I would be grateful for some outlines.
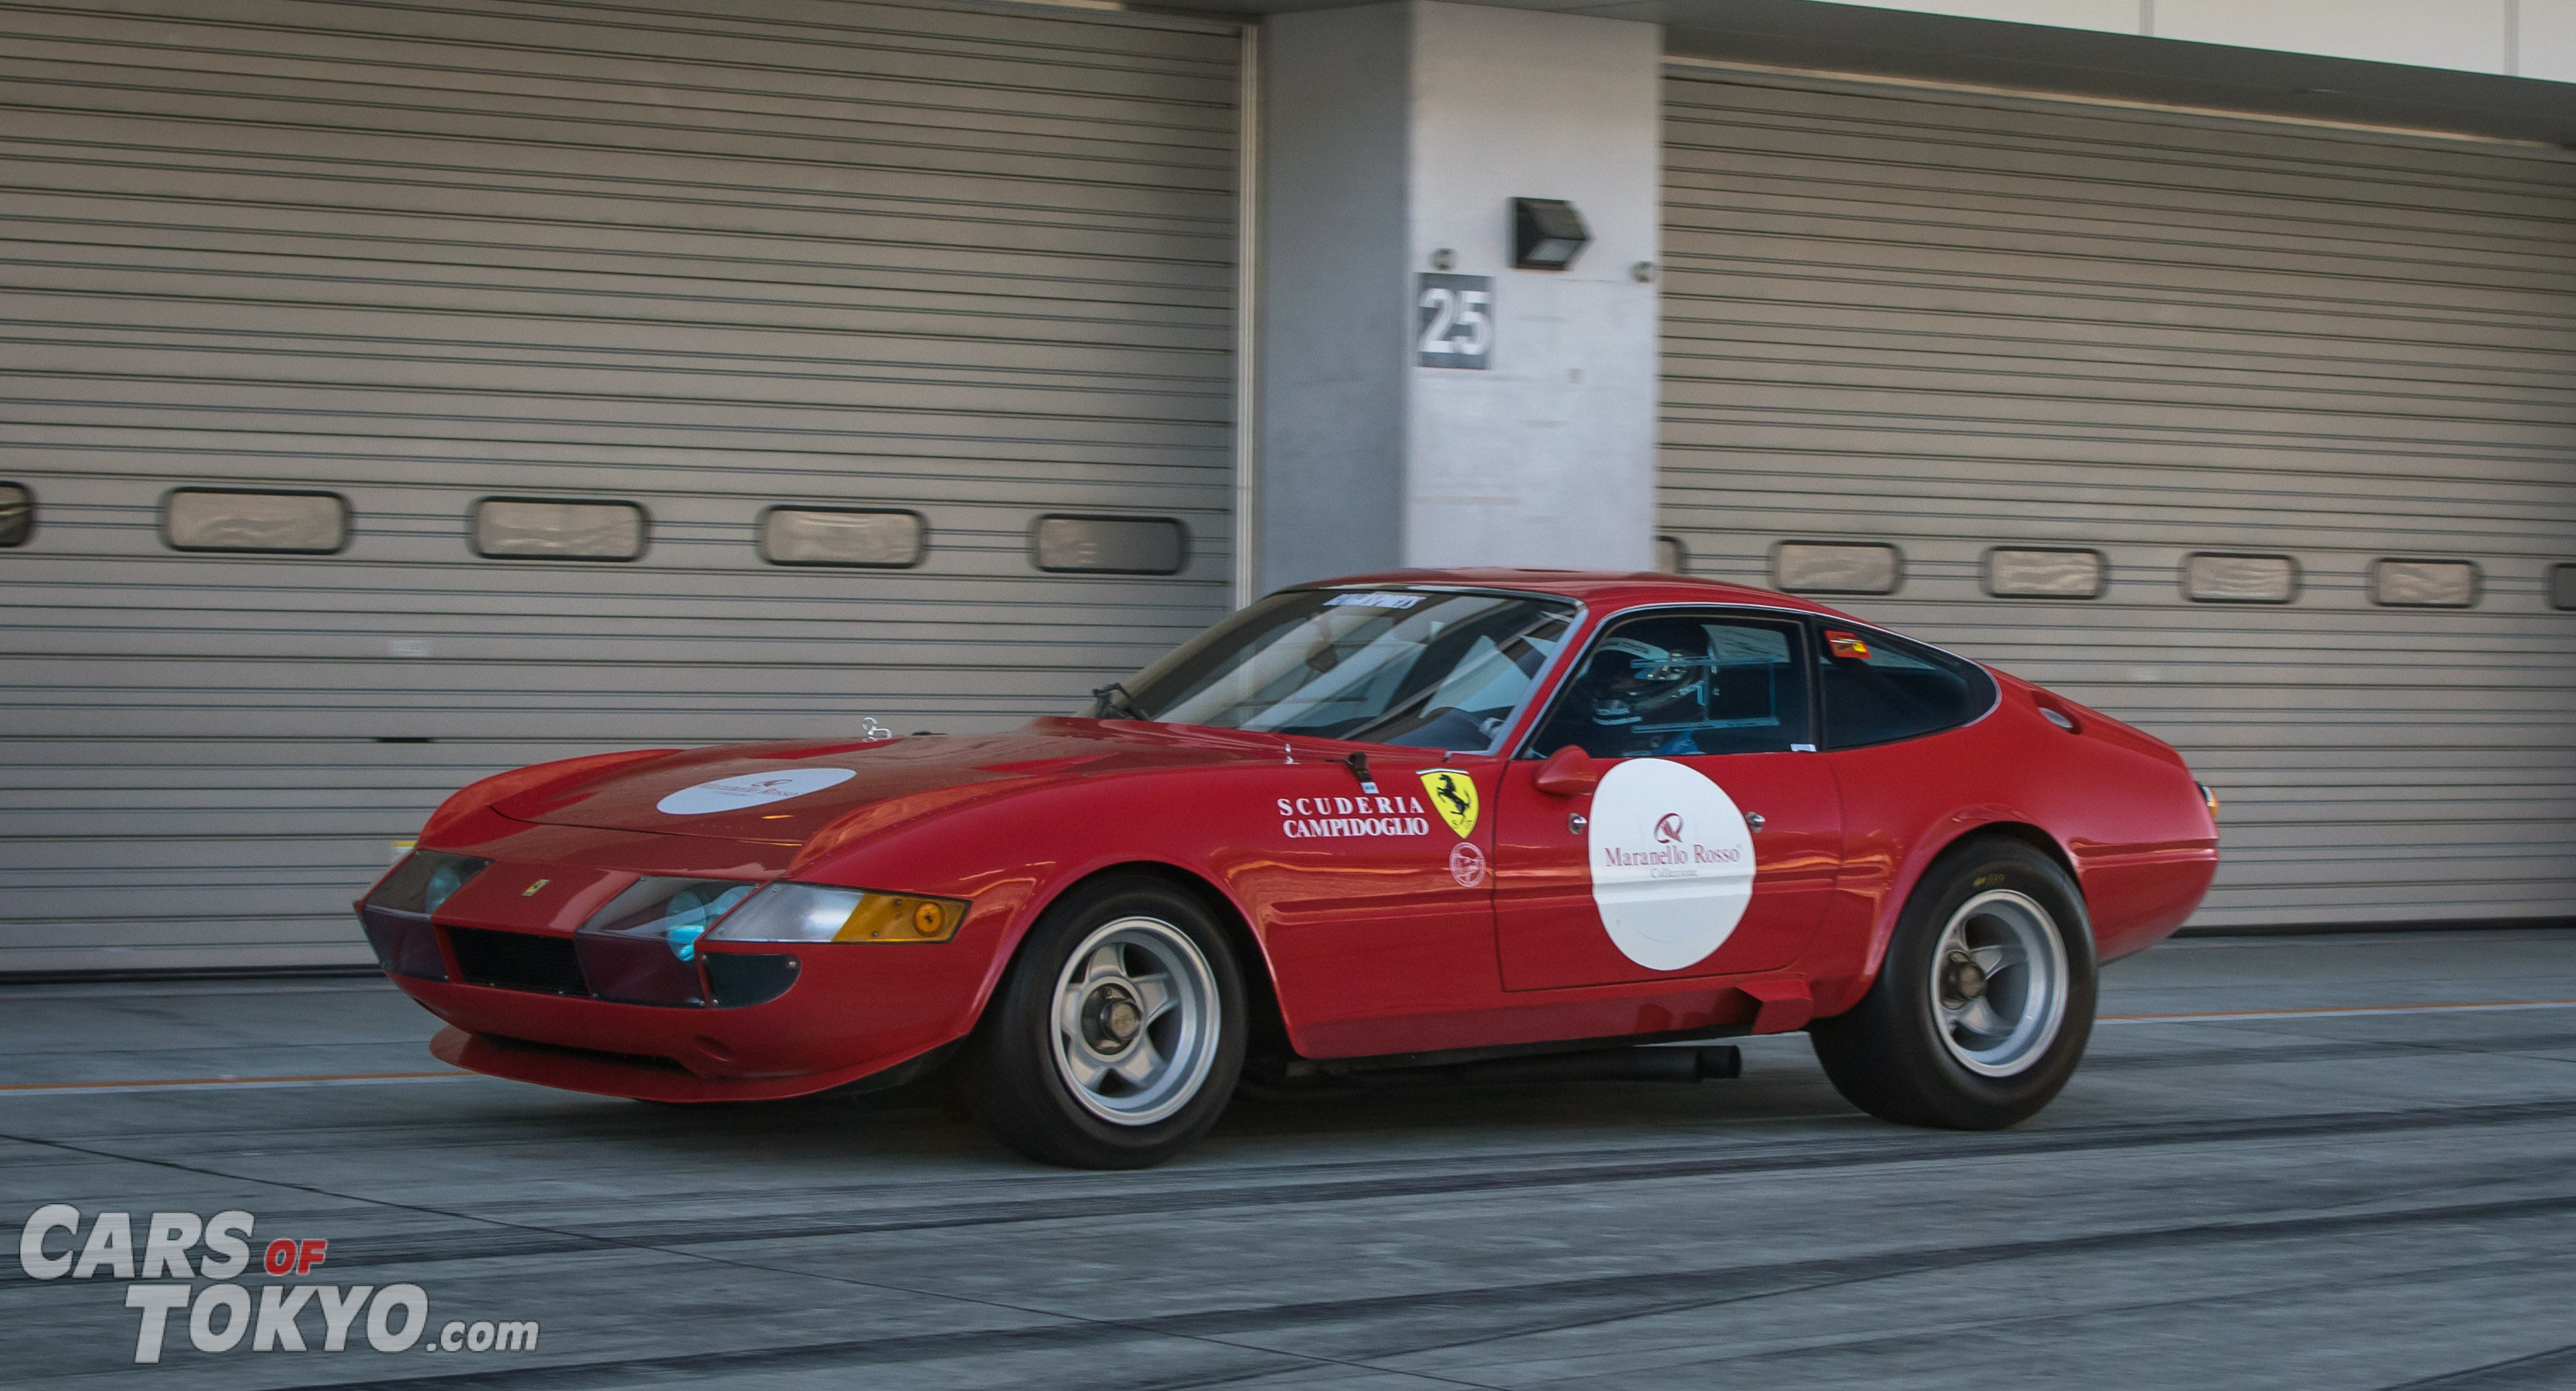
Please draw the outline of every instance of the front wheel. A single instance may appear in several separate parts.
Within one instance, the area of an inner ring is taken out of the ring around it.
[[[1143,1168],[1165,1162],[1197,1139],[1215,1122],[1238,1079],[1244,1051],[1245,995],[1233,951],[1207,909],[1191,895],[1159,879],[1119,879],[1082,887],[1047,911],[1020,949],[961,1064],[965,1099],[978,1120],[1004,1144],[1039,1161],[1095,1169]]]
[[[1849,1101],[1874,1115],[1900,1123],[1958,1129],[2002,1129],[2040,1111],[2069,1080],[2087,1043],[2096,1003],[2096,966],[2081,894],[2067,873],[2044,853],[2018,841],[1988,838],[1953,852],[1932,868],[1908,900],[1872,989],[1852,1011],[1810,1026],[1811,1042],[1830,1079]]]

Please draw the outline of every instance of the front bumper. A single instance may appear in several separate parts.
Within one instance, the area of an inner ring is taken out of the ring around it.
[[[799,948],[796,981],[785,993],[762,1004],[739,1008],[639,1005],[505,987],[394,976],[397,985],[459,1033],[492,1042],[492,1048],[468,1049],[460,1043],[448,1061],[472,1070],[576,1090],[666,1100],[761,1099],[805,1094],[846,1084],[965,1035],[972,1027],[985,957],[953,942],[920,946],[837,944]]]
[[[617,953],[575,928],[640,873],[556,854],[528,858],[497,845],[475,849],[494,863],[427,918],[361,905],[361,915],[388,975],[398,987],[451,1026],[432,1046],[441,1059],[478,1072],[586,1092],[671,1101],[755,1100],[793,1096],[844,1086],[923,1056],[969,1033],[999,950],[1006,913],[973,914],[950,940],[918,943],[700,944],[695,961],[682,966],[657,939],[611,942]],[[622,836],[627,855],[649,850]]]
[[[451,1025],[432,1038],[429,1051],[442,1062],[481,1074],[593,1094],[672,1103],[781,1100],[871,1081],[877,1086],[893,1086],[912,1079],[946,1056],[948,1044],[826,1071],[765,1078],[704,1078],[656,1056],[614,1054],[476,1034]]]

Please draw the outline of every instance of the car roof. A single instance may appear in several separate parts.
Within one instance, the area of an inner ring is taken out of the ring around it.
[[[1750,605],[1840,617],[1849,617],[1814,601],[1770,590],[1669,573],[1494,567],[1395,570],[1317,580],[1291,587],[1306,588],[1378,585],[1450,585],[1544,593],[1575,599],[1599,610],[1616,610],[1643,604],[1698,603]]]

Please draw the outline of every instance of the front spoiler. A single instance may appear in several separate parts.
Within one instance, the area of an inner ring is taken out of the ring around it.
[[[947,1056],[947,1044],[874,1059],[850,1067],[778,1077],[705,1078],[679,1068],[617,1055],[477,1034],[449,1025],[430,1040],[430,1052],[442,1062],[480,1074],[591,1094],[672,1103],[782,1100],[862,1083],[875,1083],[860,1089],[875,1090],[913,1080]]]

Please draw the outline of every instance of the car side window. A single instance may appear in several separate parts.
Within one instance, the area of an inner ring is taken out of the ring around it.
[[[1827,748],[1849,748],[1913,738],[1970,723],[1991,708],[1997,695],[1993,680],[1975,664],[1881,632],[1838,625],[1829,620],[1819,622],[1817,660]]]
[[[1570,674],[1530,751],[1542,757],[1573,744],[1595,757],[1678,756],[1787,751],[1812,742],[1804,661],[1805,635],[1798,623],[1697,614],[1657,614],[1612,624],[1592,645]]]

